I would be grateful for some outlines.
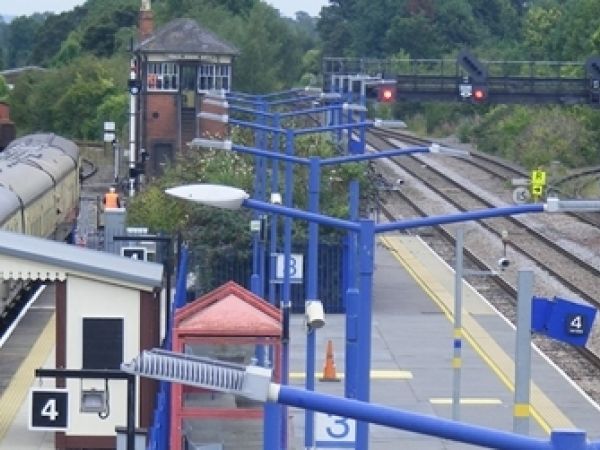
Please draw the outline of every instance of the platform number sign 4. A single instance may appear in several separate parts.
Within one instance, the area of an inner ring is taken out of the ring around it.
[[[356,421],[350,418],[322,413],[315,413],[315,448],[355,448],[356,426]]]
[[[567,333],[571,335],[582,335],[586,330],[586,326],[585,317],[581,314],[571,314],[566,316]]]
[[[68,427],[68,391],[65,389],[55,389],[33,388],[30,392],[30,401],[29,428],[33,430],[47,430],[51,431],[66,430]]]

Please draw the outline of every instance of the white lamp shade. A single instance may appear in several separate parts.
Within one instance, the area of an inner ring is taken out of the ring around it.
[[[229,186],[209,184],[193,184],[174,187],[164,190],[166,194],[179,198],[196,202],[209,206],[212,206],[224,209],[239,209],[245,199],[249,198],[249,194],[241,189]]]

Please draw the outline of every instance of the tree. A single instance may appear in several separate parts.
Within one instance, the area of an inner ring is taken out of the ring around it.
[[[324,56],[351,56],[349,45],[351,42],[353,34],[351,28],[351,23],[348,19],[350,12],[351,6],[342,7],[338,2],[330,2],[332,5],[322,8],[320,18],[317,24],[317,30],[321,38]]]
[[[9,25],[8,42],[8,50],[6,58],[6,63],[7,67],[12,68],[29,64],[31,60],[32,49],[35,36],[43,21],[41,15],[35,15],[30,17],[20,16],[12,20]]]
[[[0,101],[7,101],[10,93],[8,86],[5,79],[1,74],[0,77]]]
[[[47,66],[62,47],[65,41],[70,37],[72,32],[82,21],[87,11],[84,5],[71,11],[62,13],[57,15],[53,14],[48,15],[37,31],[34,39],[31,60],[38,65]]]
[[[243,31],[240,46],[241,53],[236,62],[236,69],[234,73],[237,89],[260,93],[282,88],[280,80],[285,67],[286,70],[293,68],[289,65],[284,65],[284,55],[287,50],[282,40],[285,36],[285,29],[280,18],[272,8],[259,3],[251,11]]]

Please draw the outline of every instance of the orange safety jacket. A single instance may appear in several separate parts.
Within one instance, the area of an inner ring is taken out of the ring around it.
[[[105,208],[119,208],[120,206],[119,196],[117,193],[109,192],[105,194],[104,201]]]

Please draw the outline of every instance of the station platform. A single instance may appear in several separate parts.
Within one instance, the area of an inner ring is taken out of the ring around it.
[[[371,402],[405,410],[450,419],[452,415],[451,401],[453,386],[453,297],[454,271],[416,236],[390,235],[379,240],[375,257],[376,262],[373,298]],[[463,288],[463,314],[464,342],[462,356],[460,421],[510,432],[513,427],[513,405],[515,329],[466,282]],[[589,440],[600,440],[600,407],[593,402],[569,379],[538,351],[532,351],[532,370],[530,435],[548,439],[550,430],[558,428],[575,428],[587,431]],[[39,385],[33,378],[33,369],[52,362],[54,334],[49,331],[53,325],[51,316],[40,329],[40,335],[31,348],[21,346],[25,358],[7,386],[2,390],[0,400],[0,450],[28,449],[45,450],[53,448],[53,433],[27,430],[27,392],[32,384]],[[405,431],[370,425],[370,449],[377,450],[404,448],[413,450],[462,449],[475,447]],[[317,331],[317,368],[323,368],[328,341],[332,341],[337,374],[343,377],[344,359],[345,319],[343,315],[327,315],[325,327]],[[306,335],[302,315],[293,315],[291,322],[290,361],[290,384],[300,386],[304,385]],[[289,408],[290,425],[289,449],[304,449],[304,410]],[[343,396],[344,382],[317,382],[316,391]],[[7,342],[0,350],[0,361],[4,359],[8,348],[16,348]],[[322,441],[322,427],[325,422],[320,421],[315,428],[318,439]],[[316,448],[336,448],[334,441]]]

